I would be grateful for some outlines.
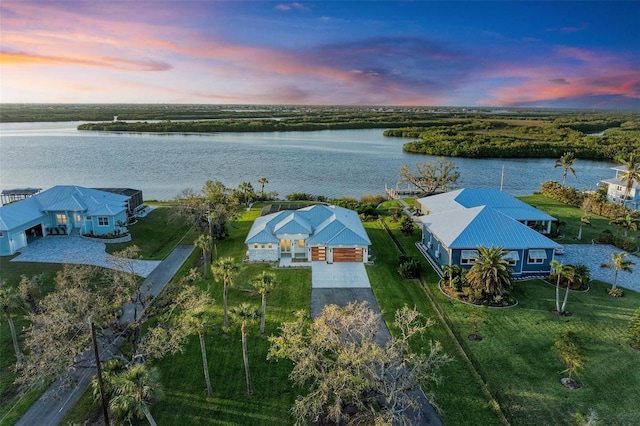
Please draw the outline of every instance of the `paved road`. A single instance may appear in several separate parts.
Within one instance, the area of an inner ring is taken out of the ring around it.
[[[58,425],[80,397],[88,388],[95,373],[93,353],[88,351],[79,363],[78,367],[71,374],[73,386],[66,386],[59,381],[54,382],[31,407],[16,424],[16,426],[53,426]],[[165,260],[161,262],[157,268],[152,271],[141,285],[142,294],[152,297],[156,297],[175,274],[194,249],[194,246],[181,245],[176,247]],[[113,350],[114,343],[109,343],[107,347],[104,343],[99,351],[101,360],[104,360],[108,353],[107,349]],[[122,317],[132,318],[135,310],[133,304],[127,304],[131,306],[125,305]]]

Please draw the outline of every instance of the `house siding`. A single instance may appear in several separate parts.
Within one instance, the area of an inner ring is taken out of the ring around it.
[[[261,248],[262,244],[258,244],[258,248],[254,248],[254,244],[250,244],[247,253],[248,256],[251,261],[274,262],[279,260],[280,255],[278,246],[276,244],[272,244],[272,248],[270,249],[268,248],[268,244],[264,244],[265,248]]]

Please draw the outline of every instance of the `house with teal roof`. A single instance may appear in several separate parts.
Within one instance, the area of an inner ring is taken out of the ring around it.
[[[336,206],[314,205],[292,211],[285,210],[259,217],[254,223],[245,240],[247,247],[247,259],[251,262],[275,262],[284,257],[306,261],[345,262],[368,262],[370,241],[357,213],[351,210]]]
[[[105,191],[69,185],[58,185],[22,200],[0,207],[0,255],[13,255],[35,238],[51,236],[88,235],[100,236],[127,232],[126,224],[128,219],[129,197]]]
[[[545,275],[550,273],[556,249],[562,248],[559,244],[546,237],[544,233],[549,231],[555,218],[503,192],[493,189],[471,189],[467,188],[423,198],[416,201],[422,215],[419,219],[422,225],[422,249],[436,266],[455,265],[469,269],[478,257],[478,246],[503,247],[507,259],[515,277],[533,275]]]

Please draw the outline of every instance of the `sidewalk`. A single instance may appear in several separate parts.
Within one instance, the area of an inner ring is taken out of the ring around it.
[[[66,386],[59,380],[53,383],[30,408],[16,424],[16,426],[53,426],[58,425],[80,397],[88,388],[95,373],[95,365],[92,351],[87,351],[77,364],[77,368],[71,372],[72,379],[74,383],[72,386]],[[172,278],[188,257],[194,251],[194,246],[179,245],[175,248],[148,276],[141,285],[143,295],[155,298]],[[106,345],[101,343],[100,358],[104,361],[108,352],[114,344],[113,342]],[[131,319],[135,310],[133,303],[126,304],[121,320],[127,315]]]

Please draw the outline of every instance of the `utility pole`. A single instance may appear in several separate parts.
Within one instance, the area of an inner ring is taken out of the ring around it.
[[[90,316],[88,320],[90,326],[93,343],[94,352],[96,364],[98,384],[100,391],[105,422],[106,425],[110,425],[108,413],[107,399],[105,394],[103,381],[102,378],[102,372],[96,336],[95,329]]]

